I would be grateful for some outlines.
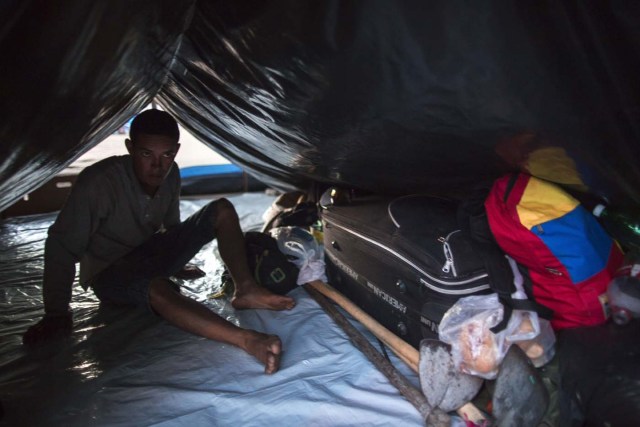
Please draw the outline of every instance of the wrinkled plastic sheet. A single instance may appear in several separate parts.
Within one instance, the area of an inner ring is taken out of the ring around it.
[[[640,2],[629,0],[606,2],[512,2],[341,0],[306,2],[295,0],[126,1],[26,0],[0,2],[0,94],[0,209],[19,199],[121,126],[153,99],[175,115],[184,127],[233,162],[275,188],[308,188],[312,183],[334,184],[386,192],[467,191],[481,180],[490,180],[509,170],[523,170],[544,179],[573,186],[619,203],[640,204],[640,81],[637,76],[640,65]]]
[[[303,289],[296,289],[291,294],[297,301],[296,309],[286,312],[255,310],[236,312],[226,299],[212,299],[208,296],[219,290],[222,266],[214,243],[204,248],[192,261],[207,272],[207,278],[182,283],[184,293],[200,301],[235,324],[280,335],[284,350],[280,372],[270,376],[264,375],[262,366],[239,349],[188,334],[141,310],[100,307],[93,293],[75,286],[72,301],[75,326],[70,339],[29,351],[21,345],[21,334],[42,315],[41,280],[43,269],[43,246],[47,229],[55,217],[54,213],[6,220],[0,226],[0,400],[4,408],[3,426],[26,425],[76,426],[159,425],[282,426],[421,425],[419,414],[350,342],[345,335]],[[274,198],[257,192],[231,197],[245,230],[259,229],[262,224],[261,216]],[[182,213],[185,217],[205,204],[206,200],[182,202]],[[391,355],[395,365],[417,386],[417,378]]]
[[[564,403],[563,425],[569,425],[568,417],[572,417],[573,425],[580,425],[576,420],[583,422],[589,426],[617,426],[636,425],[640,417],[640,320],[636,319],[621,327],[612,322],[603,325],[562,330],[558,334],[558,354],[563,396],[571,400],[571,404]]]

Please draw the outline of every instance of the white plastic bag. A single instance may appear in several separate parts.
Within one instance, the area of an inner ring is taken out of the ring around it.
[[[515,341],[515,342],[525,353],[531,360],[535,367],[541,367],[551,360],[555,354],[555,334],[549,321],[545,319],[538,319],[539,327],[540,332],[534,337],[530,339]]]
[[[528,311],[513,310],[520,312],[522,316],[522,321],[517,329],[513,333],[513,334],[507,337],[512,343],[515,342],[534,339],[540,333],[540,325],[537,313]],[[516,290],[511,296],[514,300],[526,300],[527,296],[524,287],[524,279],[515,261],[507,255],[505,255],[513,274],[514,278],[513,282]]]
[[[324,258],[323,247],[318,243],[310,232],[303,228],[299,227],[277,227],[269,231],[278,243],[279,248],[300,270],[297,281],[298,286],[315,280],[327,281]]]
[[[507,326],[500,332],[494,333],[490,330],[502,321],[504,314],[504,307],[500,302],[496,293],[487,295],[473,296],[460,299],[446,312],[439,326],[439,336],[441,340],[451,345],[454,364],[462,371],[488,379],[494,379],[498,373],[499,367],[511,344],[518,344],[537,367],[542,366],[554,356],[555,336],[549,322],[539,318],[536,312],[517,310],[513,310]],[[522,277],[514,260],[507,257],[513,273],[516,291],[512,295],[512,299],[526,299]]]
[[[541,367],[553,358],[555,351],[555,334],[548,320],[539,318],[538,314],[534,312],[524,311],[523,314],[522,322],[514,334],[508,337],[509,341],[518,345],[532,361],[535,367]],[[517,266],[517,263],[511,257],[506,256],[514,276],[514,284],[516,288],[516,292],[512,295],[512,299],[527,299],[523,284],[523,278]]]
[[[522,313],[514,310],[506,328],[495,335],[490,329],[502,321],[504,313],[503,307],[495,293],[489,295],[471,296],[460,299],[446,312],[439,326],[439,338],[452,346],[452,356],[454,364],[463,372],[487,379],[494,379],[498,372],[499,367],[511,343],[507,338],[513,336],[522,320]]]

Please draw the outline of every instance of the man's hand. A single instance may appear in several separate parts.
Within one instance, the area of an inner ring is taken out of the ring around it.
[[[192,280],[200,278],[205,276],[206,274],[205,272],[195,265],[191,264],[186,264],[179,272],[175,274],[175,277],[179,279]]]
[[[26,345],[32,345],[52,340],[52,339],[65,337],[70,335],[73,325],[71,313],[67,315],[45,316],[37,323],[29,328],[23,337],[23,343]]]

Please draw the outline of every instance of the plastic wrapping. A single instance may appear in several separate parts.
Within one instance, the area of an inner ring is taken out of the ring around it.
[[[277,227],[268,232],[277,240],[280,251],[284,253],[300,270],[297,281],[298,286],[316,280],[327,281],[325,269],[324,253],[323,246],[319,244],[310,232],[300,227]]]
[[[177,3],[167,1],[130,3],[125,1],[100,2],[67,1],[54,3],[38,0],[2,2],[0,6],[0,57],[5,58],[0,66],[0,115],[3,119],[0,125],[0,209],[41,185],[75,159],[114,132],[136,113],[150,103],[159,91],[181,44],[182,32],[189,25],[196,0]]]
[[[517,338],[510,341],[518,345],[532,361],[535,367],[541,367],[550,361],[555,354],[555,349],[556,337],[552,327],[550,321],[540,318],[536,312],[522,312],[523,320],[519,327],[520,332],[531,331],[528,334],[524,333],[518,334]],[[515,260],[505,254],[514,277],[513,282],[516,290],[512,295],[512,299],[528,299],[524,287],[524,279]]]
[[[538,318],[539,332],[534,336],[528,339],[524,339],[515,342],[525,353],[531,360],[535,367],[541,367],[548,363],[555,355],[556,350],[555,348],[556,338],[555,333],[549,321],[545,319]],[[535,313],[526,312],[530,315]]]
[[[120,1],[106,2],[25,0],[4,2],[0,7],[0,54],[3,59],[0,69],[0,141],[0,208],[7,205],[47,179],[129,119],[136,111],[154,99],[177,117],[182,125],[217,151],[268,184],[284,188],[307,188],[310,183],[319,182],[393,193],[466,190],[482,179],[493,179],[508,169],[518,169],[606,197],[612,202],[640,203],[640,82],[636,76],[640,65],[640,9],[635,2],[510,2],[498,5],[488,2],[433,1],[426,7],[422,0],[353,2],[336,0],[309,4],[297,1]]]
[[[557,352],[556,357],[559,361],[560,380],[562,395],[569,399],[577,414],[571,414],[574,418],[578,418],[580,422],[564,423],[558,425],[617,426],[625,426],[635,423],[640,417],[640,342],[640,320],[633,320],[623,328],[611,322],[594,327],[586,327],[562,330],[558,332]]]
[[[455,365],[463,372],[489,379],[494,379],[499,371],[499,367],[510,346],[514,344],[520,346],[536,367],[541,367],[552,359],[555,353],[555,335],[549,322],[543,319],[539,319],[537,313],[523,310],[513,310],[506,328],[496,333],[490,329],[499,324],[504,315],[504,308],[496,294],[463,297],[446,312],[439,326],[439,338],[452,346],[452,356]]]
[[[521,328],[525,316],[524,312],[514,310],[506,328],[498,333],[493,333],[490,329],[498,324],[502,320],[504,312],[502,304],[499,302],[497,294],[474,296],[462,298],[446,312],[439,326],[439,338],[452,346],[452,357],[455,365],[463,372],[489,379],[494,379],[498,373],[499,367],[512,342],[531,339],[539,333],[539,327],[537,323],[530,322],[531,327]]]

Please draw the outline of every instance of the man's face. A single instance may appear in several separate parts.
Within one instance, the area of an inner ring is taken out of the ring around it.
[[[133,166],[135,174],[138,180],[147,194],[154,195],[156,191],[168,174],[173,164],[174,159],[180,146],[175,139],[168,136],[158,135],[139,134],[134,141],[127,139],[125,142],[127,149],[133,160]]]

